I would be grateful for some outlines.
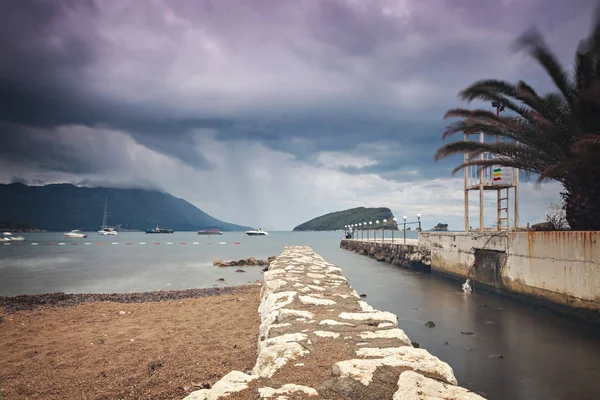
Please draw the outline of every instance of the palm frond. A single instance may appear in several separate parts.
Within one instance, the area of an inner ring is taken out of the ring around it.
[[[491,101],[497,101],[502,103],[505,107],[526,119],[530,120],[532,116],[529,108],[521,106],[513,102],[509,97],[514,97],[515,90],[513,85],[512,90],[509,83],[501,81],[484,80],[482,81],[478,81],[459,93],[459,96],[464,100],[470,102],[474,100]]]
[[[444,116],[444,119],[453,118],[488,118],[492,120],[498,120],[496,114],[488,110],[481,109],[477,109],[473,110],[461,108],[456,108],[454,109],[448,110]]]
[[[583,168],[589,163],[587,160],[579,158],[574,158],[572,157],[561,161],[549,166],[543,171],[539,174],[538,183],[546,180],[551,180],[564,181],[574,169]]]
[[[600,134],[588,134],[580,137],[573,144],[571,149],[575,153],[579,153],[579,154],[587,152],[591,149],[596,151],[600,150]]]
[[[475,141],[456,141],[458,142],[449,143],[439,148],[436,152],[435,157],[435,161],[457,154],[467,153],[472,154],[490,153],[510,157],[518,157],[525,152],[532,152],[521,146],[519,146],[513,142],[488,143]]]
[[[572,107],[575,102],[575,95],[576,91],[569,77],[560,64],[557,58],[548,47],[541,33],[536,29],[532,29],[519,37],[514,44],[515,50],[524,50],[544,68],[560,92]]]
[[[536,101],[539,101],[540,97],[533,88],[523,81],[519,81],[517,85],[516,84],[515,93],[516,97],[523,99],[528,98],[532,99]]]
[[[576,88],[578,93],[587,90],[592,83],[594,79],[596,65],[596,61],[594,55],[590,49],[590,39],[585,39],[580,42],[575,59],[574,77]]]
[[[600,3],[596,8],[594,15],[594,21],[592,30],[587,39],[589,42],[589,51],[593,54],[595,62],[594,69],[594,74],[595,78],[600,78],[600,66],[599,64],[600,60],[598,59],[600,54]]]

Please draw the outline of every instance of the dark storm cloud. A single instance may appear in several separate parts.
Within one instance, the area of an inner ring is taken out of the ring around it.
[[[218,140],[259,142],[270,148],[288,152],[309,163],[318,151],[358,152],[364,143],[389,143],[389,147],[399,146],[400,156],[379,153],[367,147],[363,154],[379,163],[362,168],[345,167],[346,172],[371,172],[393,180],[413,179],[406,172],[416,170],[421,177],[436,176],[447,165],[431,163],[445,123],[440,119],[446,109],[458,105],[455,93],[474,80],[487,77],[526,78],[534,73],[515,69],[508,50],[511,39],[535,23],[552,34],[575,20],[584,22],[595,0],[552,1],[542,0],[485,2],[473,0],[432,1],[379,0],[370,2],[339,0],[299,3],[295,1],[179,1],[134,3],[64,0],[0,1],[0,118],[3,140],[0,157],[15,162],[26,160],[39,168],[83,174],[127,166],[125,153],[109,140],[82,138],[78,130],[65,131],[61,126],[84,126],[98,130],[85,135],[107,135],[106,130],[123,131],[144,146],[199,169],[211,167],[195,146],[199,129],[213,132]],[[581,31],[561,35],[557,52],[571,56],[573,38],[581,37]]]
[[[0,149],[0,160],[5,160],[17,164],[29,165],[44,170],[81,174],[101,172],[116,170],[125,165],[128,158],[122,146],[108,135],[68,129],[60,131],[37,128],[0,124],[0,133],[4,140]]]

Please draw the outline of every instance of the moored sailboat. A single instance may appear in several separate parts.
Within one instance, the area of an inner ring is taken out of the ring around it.
[[[108,215],[109,215],[107,208],[107,198],[105,195],[105,204],[103,216],[102,227],[97,233],[100,235],[117,235],[117,231],[113,227],[109,227],[107,224]]]

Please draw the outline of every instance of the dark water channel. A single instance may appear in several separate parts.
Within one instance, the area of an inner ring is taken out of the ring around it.
[[[526,400],[600,400],[600,327],[596,326],[506,297],[480,290],[474,295],[464,295],[459,283],[433,275],[411,271],[339,249],[326,249],[316,245],[314,249],[329,261],[340,266],[353,287],[368,296],[365,300],[375,308],[393,312],[398,316],[399,326],[410,338],[428,351],[451,365],[460,385],[481,393],[491,400],[521,399]],[[430,328],[425,326],[426,321],[433,321],[436,327]]]

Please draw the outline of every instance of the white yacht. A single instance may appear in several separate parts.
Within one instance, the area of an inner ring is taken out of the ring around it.
[[[254,230],[246,231],[245,233],[250,236],[266,236],[270,235],[265,231],[260,228],[258,230]]]
[[[102,226],[101,230],[100,230],[96,232],[100,235],[117,235],[117,231],[113,227],[109,227],[107,224],[108,213],[107,208],[107,199],[105,196],[105,204],[103,218]]]
[[[85,233],[80,230],[71,230],[73,231],[64,234],[64,237],[69,238],[86,238],[87,236]]]
[[[3,236],[1,237],[0,238],[0,242],[10,242],[25,241],[25,238],[22,236],[12,236],[12,233],[8,232],[3,232]]]

